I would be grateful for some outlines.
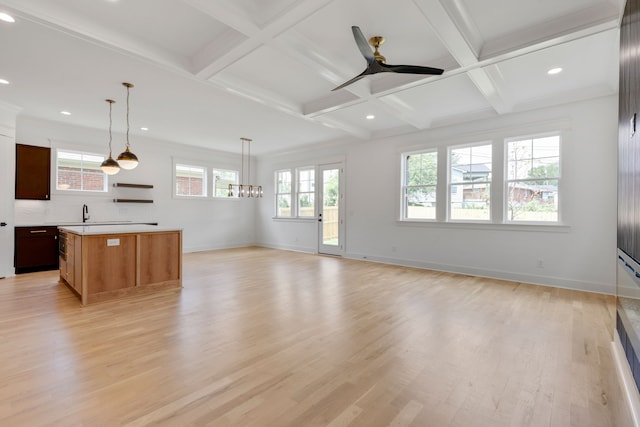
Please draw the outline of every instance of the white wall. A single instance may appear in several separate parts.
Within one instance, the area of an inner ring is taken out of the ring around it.
[[[342,157],[346,166],[346,252],[348,257],[437,269],[519,281],[614,294],[615,288],[617,148],[617,95],[594,100],[425,131],[402,136],[339,144],[314,149],[306,148],[293,153],[264,156],[259,159],[258,178],[265,187],[265,198],[260,201],[257,219],[257,242],[264,246],[312,252],[317,252],[317,220],[298,221],[273,220],[273,171],[280,168],[301,166]],[[422,224],[410,225],[399,223],[400,173],[400,153],[413,149],[487,140],[501,141],[506,137],[558,130],[563,131],[562,152],[561,213],[565,227],[532,228],[501,225]]]
[[[140,164],[135,170],[123,171],[109,178],[109,192],[105,194],[80,194],[55,190],[55,167],[52,167],[52,184],[51,201],[15,200],[15,211],[16,225],[38,225],[82,221],[82,204],[88,204],[92,221],[109,220],[127,220],[149,222],[157,222],[163,226],[183,228],[183,248],[184,252],[251,245],[255,241],[254,212],[253,200],[178,199],[173,196],[173,156],[183,161],[224,168],[240,169],[240,155],[175,144],[135,136],[130,138],[132,151],[140,158]],[[16,142],[26,144],[107,154],[108,148],[107,132],[77,127],[25,117],[18,117],[16,129]],[[110,185],[114,182],[153,184],[152,190],[115,188]],[[113,203],[115,196],[127,198],[150,198],[154,200],[154,204]],[[113,151],[114,157],[124,149],[124,136],[114,134]],[[56,156],[52,150],[52,161]]]

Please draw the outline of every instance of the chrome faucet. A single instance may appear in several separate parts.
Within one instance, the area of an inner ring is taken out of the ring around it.
[[[82,208],[83,212],[82,219],[84,224],[86,222],[90,219],[90,216],[88,211],[88,207],[85,203]]]

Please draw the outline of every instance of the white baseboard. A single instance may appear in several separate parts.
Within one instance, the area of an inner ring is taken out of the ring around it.
[[[621,389],[630,412],[633,423],[633,427],[640,427],[640,396],[633,377],[627,360],[617,331],[614,331],[614,340],[611,344],[613,357],[617,372]]]
[[[441,271],[488,278],[498,279],[531,284],[583,291],[611,295],[615,295],[616,291],[616,287],[614,283],[610,284],[584,281],[547,276],[542,276],[525,274],[509,271],[492,270],[456,265],[439,264],[413,260],[398,259],[385,257],[372,256],[364,254],[352,253],[347,253],[345,258],[375,262]]]

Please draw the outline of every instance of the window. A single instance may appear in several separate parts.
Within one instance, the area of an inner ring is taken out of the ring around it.
[[[293,214],[291,207],[292,177],[291,170],[281,170],[276,172],[276,217],[291,217]]]
[[[204,167],[180,164],[175,164],[175,196],[187,196],[206,197],[207,193],[207,169]]]
[[[558,186],[560,175],[560,136],[550,136],[515,140],[507,142],[507,176],[506,185],[507,193],[506,198],[507,221],[521,221],[558,222]]]
[[[228,198],[237,198],[239,195],[230,196],[229,187],[230,184],[238,184],[239,176],[239,172],[237,171],[231,170],[213,169],[213,183],[214,181],[213,197]]]
[[[454,220],[481,220],[486,221],[490,220],[490,189],[492,177],[492,144],[486,144],[454,148],[450,149],[450,164],[449,174],[450,190],[449,219]]]
[[[403,210],[405,219],[436,219],[436,200],[437,178],[437,151],[417,153],[405,155],[405,161],[403,167],[404,172],[403,199]]]
[[[315,217],[315,167],[307,167],[303,168],[297,169],[297,216],[302,217]]]
[[[105,157],[99,155],[88,153],[64,151],[57,150],[57,155],[56,174],[57,172],[56,185],[57,190],[72,191],[87,191],[106,192],[108,189],[108,176],[101,171],[100,166]]]

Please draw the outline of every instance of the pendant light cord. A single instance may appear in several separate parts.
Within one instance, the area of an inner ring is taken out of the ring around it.
[[[127,94],[126,103],[127,107],[126,118],[127,127],[126,134],[126,145],[128,149],[130,147],[129,140],[129,131],[130,127],[129,120],[129,98],[130,86],[126,84],[127,90]]]

